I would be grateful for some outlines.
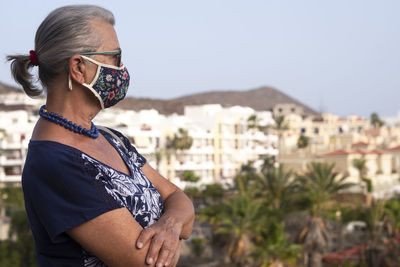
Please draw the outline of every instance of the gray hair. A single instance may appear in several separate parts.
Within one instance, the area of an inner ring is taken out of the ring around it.
[[[107,22],[114,26],[115,22],[113,14],[109,11],[103,8],[92,5],[71,5],[58,8],[53,11],[46,17],[37,30],[35,38],[35,50],[38,60],[39,74],[39,78],[44,87],[48,87],[49,83],[62,72],[66,70],[68,59],[72,56],[83,52],[96,51],[101,45],[102,41],[93,30],[90,22],[94,19],[99,19]],[[33,85],[33,76],[28,70],[34,66],[30,60],[30,55],[8,55],[6,60],[11,61],[11,71],[13,76],[17,83],[21,84],[26,94],[32,97],[40,95],[43,90]]]

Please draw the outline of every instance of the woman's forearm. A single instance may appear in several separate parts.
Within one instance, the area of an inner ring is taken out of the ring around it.
[[[187,239],[191,235],[193,227],[195,216],[193,204],[191,200],[180,190],[177,190],[169,196],[164,202],[164,212],[160,219],[161,220],[168,220],[170,223],[181,226],[181,230],[180,237],[182,239]]]

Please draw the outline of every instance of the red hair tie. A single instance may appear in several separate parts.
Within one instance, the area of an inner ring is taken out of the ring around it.
[[[36,53],[34,50],[31,50],[29,51],[30,55],[30,59],[31,63],[35,66],[38,66],[38,61]]]

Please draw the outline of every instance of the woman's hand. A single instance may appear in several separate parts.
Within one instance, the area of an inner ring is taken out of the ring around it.
[[[179,239],[187,239],[191,235],[195,217],[193,204],[189,198],[178,188],[161,175],[147,163],[142,168],[143,173],[148,177],[158,190],[163,200],[164,207],[163,214],[158,221],[148,228],[142,230],[137,240],[136,244],[137,248],[144,247],[150,243],[146,258],[146,262],[152,264],[156,263],[156,266],[175,266],[179,258],[180,248]]]
[[[180,251],[180,243],[179,241],[182,230],[182,223],[177,222],[177,220],[170,216],[164,215],[155,223],[149,227],[142,230],[137,240],[136,245],[139,249],[145,246],[146,243],[150,241],[150,246],[146,258],[146,264],[153,264],[156,262],[156,267],[169,266],[173,260],[174,262],[174,256],[179,255]]]

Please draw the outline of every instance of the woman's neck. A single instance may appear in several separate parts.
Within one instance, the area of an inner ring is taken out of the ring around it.
[[[58,88],[54,90],[49,90],[46,103],[46,108],[49,112],[53,112],[66,118],[74,123],[78,124],[85,128],[90,129],[91,125],[91,122],[101,109],[99,103],[96,103],[97,99],[93,95],[89,95],[81,90],[88,90],[84,88],[76,88],[71,91],[67,89],[56,91],[54,91],[60,89]]]

